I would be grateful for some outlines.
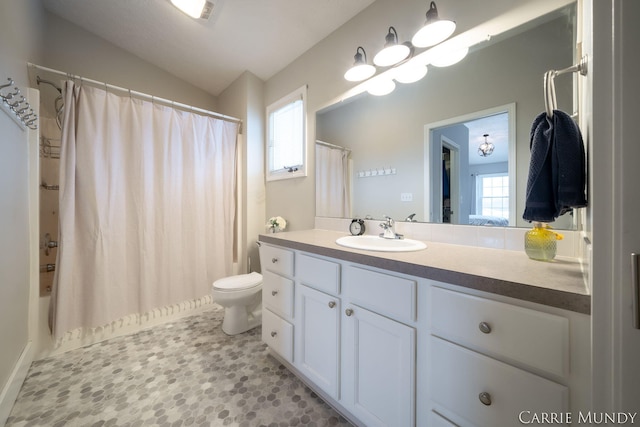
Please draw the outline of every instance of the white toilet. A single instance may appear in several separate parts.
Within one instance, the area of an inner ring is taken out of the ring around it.
[[[213,301],[225,308],[225,313],[222,328],[223,332],[229,335],[236,335],[247,331],[261,324],[262,296],[262,274],[255,272],[227,277],[215,281],[212,286],[212,293]]]

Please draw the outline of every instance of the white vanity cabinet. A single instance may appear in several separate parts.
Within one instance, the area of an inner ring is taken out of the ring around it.
[[[588,410],[590,380],[587,374],[590,362],[586,350],[589,344],[589,316],[387,270],[297,249],[288,249],[262,243],[261,252],[264,280],[264,310],[263,339],[292,370],[356,425],[370,427],[460,426],[471,427],[520,425],[518,416],[523,411],[530,413],[564,413]]]
[[[416,281],[374,271],[296,251],[295,298],[295,354],[293,366],[306,378],[365,426],[415,426],[415,374],[416,332],[412,323],[416,314]]]

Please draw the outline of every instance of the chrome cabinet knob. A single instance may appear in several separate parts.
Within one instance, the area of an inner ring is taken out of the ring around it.
[[[272,296],[276,296],[278,293],[279,292],[275,290],[271,292]]]
[[[276,331],[272,331],[271,333],[271,337],[276,337],[277,333]]]
[[[487,406],[490,406],[492,402],[490,393],[485,392],[481,392],[478,397],[481,403]]]
[[[486,322],[481,322],[478,327],[479,327],[479,329],[482,333],[489,334],[492,330],[490,325]]]
[[[349,308],[345,310],[345,314],[348,316],[352,316],[354,312],[353,309]]]
[[[334,308],[336,306],[336,302],[334,301],[330,301],[328,304],[329,308]]]
[[[273,262],[271,263],[275,263],[274,264],[278,262],[278,259],[274,257],[271,261]]]

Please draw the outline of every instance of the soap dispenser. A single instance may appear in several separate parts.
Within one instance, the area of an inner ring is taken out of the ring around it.
[[[548,224],[537,222],[533,222],[533,228],[525,233],[524,244],[526,254],[532,259],[543,261],[550,261],[555,258],[557,250],[557,240],[562,240],[564,235],[551,230]]]

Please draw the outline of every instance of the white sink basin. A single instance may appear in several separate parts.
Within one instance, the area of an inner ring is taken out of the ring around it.
[[[387,239],[371,235],[364,235],[362,236],[345,236],[337,239],[336,242],[339,245],[355,249],[374,251],[395,252],[405,252],[422,250],[427,247],[424,242],[408,239]]]

